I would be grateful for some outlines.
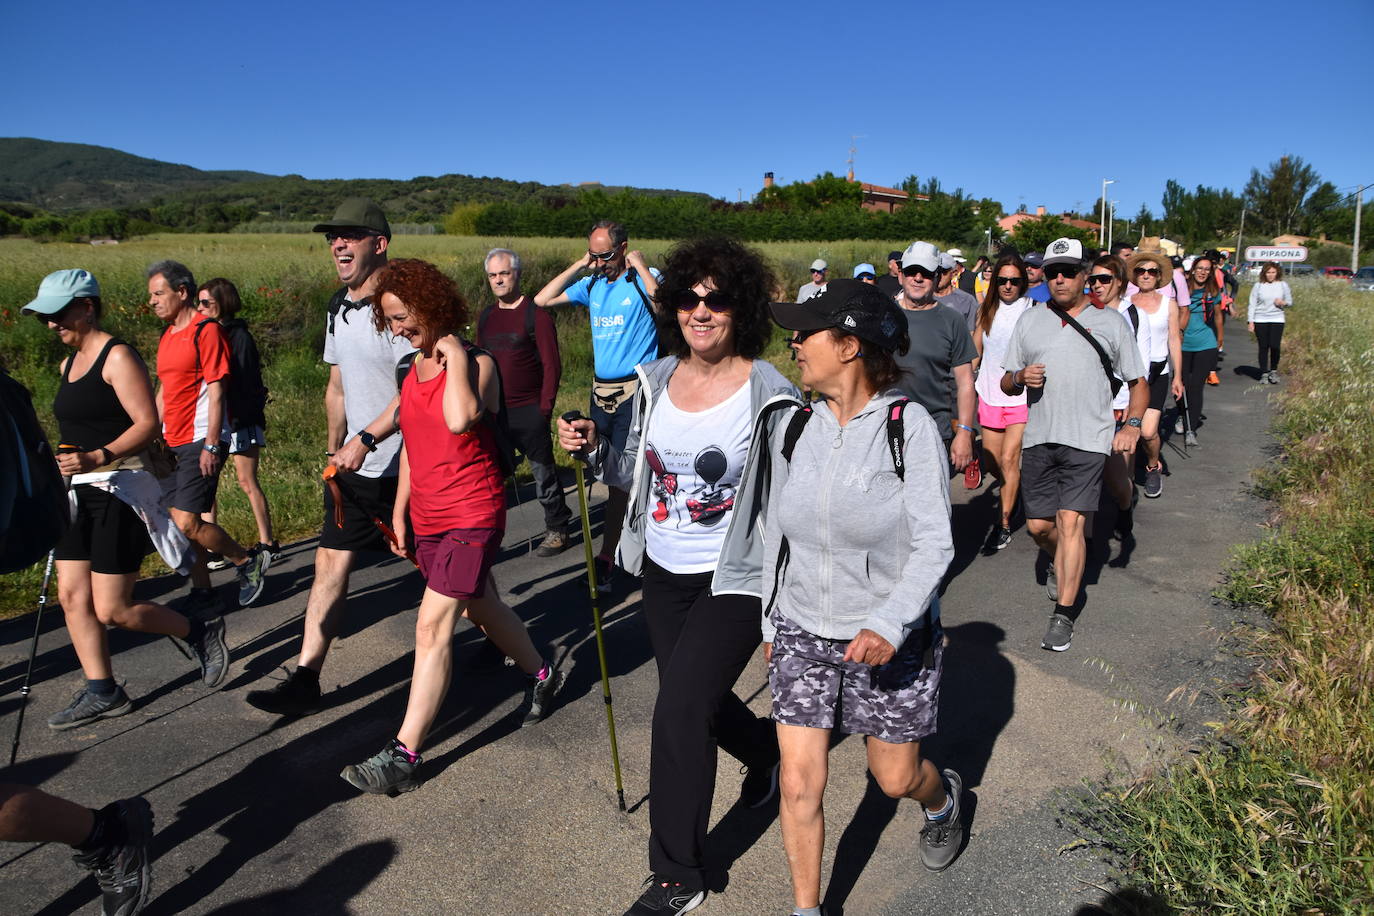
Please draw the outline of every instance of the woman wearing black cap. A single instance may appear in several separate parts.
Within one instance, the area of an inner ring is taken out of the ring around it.
[[[832,728],[867,736],[868,768],[886,795],[918,801],[926,811],[920,854],[925,868],[940,871],[953,861],[964,835],[959,812],[960,777],[951,769],[940,770],[920,755],[920,740],[934,732],[944,642],[932,605],[953,553],[946,456],[938,429],[926,410],[892,388],[900,373],[893,356],[908,346],[906,322],[894,303],[862,283],[833,280],[825,293],[803,304],[773,303],[774,320],[791,331],[802,380],[822,396],[820,404],[790,411],[775,446],[764,531],[765,641],[781,757],[781,829],[791,868],[796,914],[819,914],[824,793]]]
[[[660,677],[653,718],[650,784],[650,876],[627,916],[681,914],[698,906],[706,896],[704,848],[713,798],[718,745],[748,769],[741,801],[758,808],[775,795],[778,757],[776,734],[768,720],[754,715],[731,690],[760,643],[762,548],[757,523],[766,491],[757,472],[783,408],[799,404],[797,389],[760,356],[773,332],[766,307],[775,278],[758,253],[732,240],[708,239],[682,243],[666,257],[656,296],[661,359],[636,367],[641,382],[629,438],[622,453],[598,435],[591,420],[558,421],[560,445],[584,458],[605,482],[630,493],[618,554],[621,567],[642,577],[645,620]]]

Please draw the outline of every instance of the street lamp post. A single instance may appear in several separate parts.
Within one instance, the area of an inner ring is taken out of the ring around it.
[[[1115,183],[1115,180],[1104,178],[1102,182],[1102,186],[1100,202],[1100,222],[1098,244],[1102,245],[1105,235],[1106,209],[1107,205],[1106,196],[1106,189],[1108,185]]]
[[[1114,219],[1115,207],[1120,201],[1112,200],[1108,211],[1107,228],[1107,250],[1110,251],[1113,242],[1114,228]]]

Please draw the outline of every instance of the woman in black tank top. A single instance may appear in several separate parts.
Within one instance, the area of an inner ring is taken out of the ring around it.
[[[59,599],[86,682],[69,706],[49,718],[49,727],[62,730],[130,712],[133,703],[115,680],[105,631],[108,625],[172,637],[184,653],[198,657],[206,684],[217,687],[228,667],[222,620],[193,620],[162,605],[132,598],[142,558],[152,549],[147,527],[133,507],[117,494],[148,490],[145,481],[127,475],[146,475],[141,458],[160,426],[148,370],[134,348],[99,328],[101,304],[95,279],[81,271],[61,271],[62,275],[84,274],[85,289],[94,293],[61,302],[40,296],[29,308],[75,352],[61,364],[62,382],[52,405],[61,440],[58,464],[63,474],[71,479],[76,510],[73,523],[55,549]],[[138,503],[144,512],[167,512],[154,500]]]

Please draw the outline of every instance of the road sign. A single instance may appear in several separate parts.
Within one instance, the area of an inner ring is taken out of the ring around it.
[[[1269,261],[1280,262],[1302,262],[1306,260],[1308,255],[1308,248],[1301,246],[1248,246],[1245,250],[1245,260],[1263,262]]]

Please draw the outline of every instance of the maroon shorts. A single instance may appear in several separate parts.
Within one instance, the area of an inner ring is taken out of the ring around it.
[[[504,529],[488,528],[464,529],[459,528],[437,535],[417,535],[415,539],[415,553],[419,567],[428,588],[442,595],[461,600],[483,597],[489,573],[496,560],[504,533]]]

